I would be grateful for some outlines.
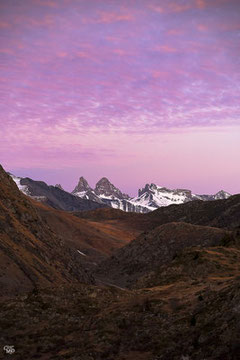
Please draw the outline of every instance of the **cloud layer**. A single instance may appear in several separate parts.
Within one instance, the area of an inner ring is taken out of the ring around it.
[[[239,16],[240,6],[238,0],[163,0],[102,1],[64,0],[9,0],[0,3],[0,72],[1,120],[0,125],[1,139],[0,150],[3,162],[10,167],[29,167],[40,166],[46,169],[60,158],[72,166],[76,166],[75,157],[85,159],[86,163],[94,159],[115,157],[120,163],[125,161],[115,141],[117,136],[124,136],[127,144],[143,136],[148,137],[190,130],[194,133],[202,129],[217,132],[225,128],[236,130],[240,124],[240,108],[239,104],[240,86],[239,46],[240,33]],[[144,150],[139,150],[139,159],[143,156]],[[135,157],[134,149],[128,155]],[[108,140],[103,140],[103,133]]]

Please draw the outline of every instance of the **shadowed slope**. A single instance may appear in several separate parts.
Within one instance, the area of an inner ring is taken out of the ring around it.
[[[65,282],[78,281],[90,283],[94,282],[93,278],[87,273],[81,265],[78,254],[70,248],[64,240],[55,234],[41,217],[27,197],[20,192],[11,177],[0,166],[0,278],[1,294],[15,293],[32,288],[36,286],[44,286],[55,285]]]
[[[231,236],[230,232],[221,229],[202,226],[193,225],[185,223],[169,223],[158,227],[148,233],[144,233],[129,244],[115,252],[110,258],[100,264],[96,270],[96,276],[108,276],[111,281],[121,286],[128,286],[134,283],[138,278],[155,269],[156,267],[169,262],[184,248],[199,245],[205,247],[219,245],[222,239],[227,236]]]
[[[3,294],[14,294],[20,290],[26,293],[15,296],[0,297],[0,323],[2,344],[13,344],[15,348],[14,359],[75,359],[98,360],[102,359],[127,360],[178,360],[183,359],[236,360],[240,357],[239,334],[240,262],[239,239],[226,230],[178,222],[165,224],[143,234],[126,246],[116,252],[116,256],[105,261],[104,276],[113,275],[113,280],[133,283],[138,289],[120,289],[113,286],[96,286],[89,284],[93,280],[82,269],[79,262],[82,258],[76,250],[80,243],[89,252],[96,245],[98,251],[106,254],[111,241],[116,247],[122,231],[130,237],[131,215],[120,212],[110,212],[104,209],[83,219],[38,204],[21,194],[1,168],[0,173],[0,285]],[[148,217],[134,214],[132,224],[134,233],[140,231],[141,226],[150,228],[156,223],[148,221]],[[103,234],[113,238],[104,240]],[[27,291],[38,285],[38,290]],[[220,242],[228,247],[219,246]],[[84,281],[88,284],[82,284],[78,281]]]
[[[198,200],[184,204],[176,205],[171,205],[167,207],[160,208],[150,213],[144,215],[145,219],[148,219],[149,225],[149,229],[170,222],[185,222],[198,225],[204,225],[221,228],[232,229],[240,227],[240,194],[229,197],[228,199],[209,201],[204,201]]]
[[[90,200],[86,199],[82,199],[71,194],[56,186],[48,186],[45,182],[41,181],[36,181],[29,178],[22,178],[20,181],[21,185],[27,187],[28,193],[29,195],[34,197],[46,204],[54,208],[63,210],[68,211],[84,211],[99,208],[103,208],[107,206],[105,204]]]
[[[116,224],[109,221],[96,221],[88,219],[84,219],[77,217],[70,213],[49,208],[32,200],[36,209],[49,226],[57,235],[65,240],[69,246],[76,250],[79,250],[87,256],[82,258],[82,261],[90,263],[92,262],[96,263],[112,254],[113,251],[127,244],[140,234],[141,231],[133,229],[121,223],[122,222]],[[104,211],[106,209],[100,209]]]
[[[169,206],[160,208],[147,214],[128,213],[115,209],[98,209],[91,211],[73,213],[78,217],[79,217],[96,221],[110,221],[113,223],[125,224],[141,231],[149,231],[158,226],[171,222],[184,222],[197,225],[204,225],[213,227],[224,228],[231,230],[240,227],[240,195],[234,195],[227,199],[208,201],[197,200],[183,204]]]
[[[46,359],[75,359],[154,360],[158,359],[167,360],[193,359],[198,360],[238,360],[240,355],[239,340],[239,308],[240,288],[239,283],[240,265],[240,250],[232,248],[217,247],[202,249],[187,249],[170,264],[166,265],[157,287],[124,291],[111,287],[98,287],[80,284],[76,287],[59,287],[53,290],[49,289],[8,300],[7,304],[0,299],[0,316],[1,336],[4,344],[14,344],[16,349],[15,360],[35,358]]]

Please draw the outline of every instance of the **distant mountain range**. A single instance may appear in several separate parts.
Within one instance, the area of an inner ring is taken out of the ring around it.
[[[87,181],[84,177],[80,177],[78,184],[71,193],[64,191],[61,185],[50,186],[41,181],[36,181],[29,178],[23,178],[10,174],[20,190],[27,195],[33,197],[37,200],[44,202],[55,208],[69,211],[90,210],[102,207],[110,207],[128,212],[147,213],[162,207],[174,204],[180,204],[196,200],[211,201],[221,199],[227,199],[232,195],[227,192],[222,190],[213,195],[201,195],[193,194],[191,190],[183,189],[170,189],[153,184],[146,184],[143,188],[138,190],[138,197],[132,197],[122,192],[117,188],[105,177],[101,178],[97,183],[94,189],[90,187]]]

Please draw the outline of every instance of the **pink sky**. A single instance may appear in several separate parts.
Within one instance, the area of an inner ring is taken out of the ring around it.
[[[161,186],[190,188],[196,193],[214,193],[221,189],[234,193],[240,193],[240,169],[239,165],[240,143],[240,4],[238,0],[145,0],[94,0],[90,1],[72,0],[10,0],[0,3],[0,95],[1,99],[0,144],[0,161],[5,169],[20,176],[27,176],[53,184],[61,182],[65,189],[72,190],[82,174],[93,187],[100,177],[107,176],[114,184],[132,195],[147,182],[154,182]]]

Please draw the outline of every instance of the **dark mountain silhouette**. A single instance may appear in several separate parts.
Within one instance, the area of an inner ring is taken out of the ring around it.
[[[231,237],[231,232],[221,229],[178,222],[179,223],[169,223],[162,225],[147,233],[142,234],[127,245],[117,251],[109,258],[100,264],[96,270],[96,276],[107,278],[112,282],[122,286],[130,286],[136,282],[138,278],[154,270],[161,265],[168,263],[185,248],[199,245],[204,247],[220,245],[224,238]]]
[[[146,219],[148,219],[150,228],[170,222],[177,222],[175,221],[185,222],[197,225],[205,225],[215,227],[230,229],[238,228],[240,225],[240,194],[234,195],[226,199],[211,201],[195,201],[177,205],[171,205],[167,207],[163,207],[145,215]]]
[[[75,196],[69,193],[58,187],[54,186],[49,186],[44,182],[40,181],[36,181],[29,178],[21,178],[20,182],[22,186],[26,186],[28,190],[28,195],[29,195],[46,204],[54,208],[63,210],[68,211],[78,211],[89,210],[108,206],[105,204],[100,204],[94,201],[87,199],[83,199]]]

